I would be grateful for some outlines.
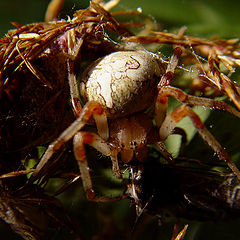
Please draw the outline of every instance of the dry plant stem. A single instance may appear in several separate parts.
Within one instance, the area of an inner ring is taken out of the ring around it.
[[[34,75],[42,82],[47,86],[52,89],[52,87],[50,83],[42,73],[35,67],[23,56],[19,49],[18,44],[19,46],[19,40],[16,44],[16,49],[19,54],[21,57],[23,61],[27,67],[33,74]]]
[[[238,39],[233,39],[225,40],[221,39],[211,40],[199,38],[182,34],[176,34],[164,32],[154,32],[155,36],[131,36],[122,40],[128,42],[133,42],[145,44],[158,43],[170,44],[174,44],[183,46],[190,47],[192,54],[199,64],[202,65],[202,61],[208,63],[209,70],[205,72],[202,77],[205,78],[216,86],[222,91],[231,99],[240,111],[240,99],[239,92],[237,88],[235,83],[224,74],[219,72],[215,65],[219,66],[220,61],[228,69],[232,72],[235,67],[240,67],[239,60],[239,51],[240,47]],[[201,53],[203,57],[206,53],[208,57],[208,61],[201,57]],[[196,47],[200,55],[196,55],[194,48]],[[192,59],[194,64],[194,59]]]
[[[186,233],[186,231],[188,227],[188,225],[186,224],[183,229],[179,232],[180,228],[180,224],[178,221],[174,226],[174,227],[171,240],[183,240]]]
[[[11,172],[1,175],[0,174],[0,179],[9,178],[23,175],[28,174],[34,172],[34,170],[32,169],[28,170],[23,170]]]
[[[60,12],[63,6],[64,2],[64,0],[51,0],[51,2],[49,4],[45,14],[45,20],[46,22],[51,21],[56,19]]]
[[[188,225],[187,223],[184,227],[173,240],[183,240],[187,230],[188,226]]]
[[[226,93],[229,98],[232,99],[232,100],[239,110],[240,110],[240,98],[239,93],[234,84],[225,74],[219,72],[219,71],[216,66],[219,66],[219,61],[215,50],[214,52],[214,47],[210,52],[208,58],[208,64],[210,71],[214,78],[217,86],[218,86],[219,89],[223,89]]]
[[[110,1],[109,1],[105,3],[102,5],[105,10],[109,11],[117,5],[119,5],[117,4],[121,1],[119,0],[112,0]]]
[[[240,99],[237,88],[236,87],[226,75],[221,73],[220,75],[223,81],[222,82],[223,87],[227,94],[233,102],[237,107],[240,111]]]

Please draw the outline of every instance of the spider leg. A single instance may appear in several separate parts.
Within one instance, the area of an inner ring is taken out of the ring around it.
[[[177,88],[170,86],[163,86],[160,90],[158,96],[158,100],[160,101],[156,104],[162,104],[162,103],[166,104],[168,100],[168,97],[171,96],[181,102],[186,103],[190,105],[197,105],[215,109],[224,110],[240,118],[240,112],[223,101],[217,101],[212,99],[194,96],[186,94],[185,92]]]
[[[158,85],[158,89],[159,91],[156,102],[155,107],[155,118],[157,126],[160,127],[166,116],[166,113],[168,104],[168,100],[169,96],[171,96],[180,101],[192,105],[198,105],[216,109],[225,110],[236,116],[240,118],[240,112],[226,103],[222,101],[216,101],[212,99],[205,98],[193,96],[187,94],[181,90],[180,89],[169,86],[169,82],[170,82],[173,76],[173,74],[178,62],[178,60],[181,54],[181,50],[178,46],[176,49],[175,47],[174,53],[170,60],[166,70],[166,72],[162,77]]]
[[[164,144],[160,139],[159,133],[159,129],[155,127],[153,127],[147,136],[147,144],[154,144],[159,150],[162,155],[170,164],[174,163],[174,159],[172,155],[168,152]]]
[[[74,137],[73,141],[75,157],[77,159],[80,170],[81,175],[84,189],[86,193],[88,200],[93,201],[99,202],[103,202],[119,200],[123,199],[126,196],[112,197],[97,197],[94,192],[91,178],[90,174],[90,170],[88,164],[85,151],[84,144],[88,144],[96,149],[100,152],[107,156],[111,156],[111,151],[107,143],[100,137],[97,134],[89,132],[78,132]]]
[[[74,63],[71,59],[67,59],[68,76],[68,80],[70,89],[71,102],[74,114],[78,118],[82,110],[82,108],[79,94],[77,81],[76,76],[74,72]]]
[[[232,161],[225,150],[209,131],[206,128],[197,114],[189,107],[185,105],[181,105],[173,111],[167,116],[166,117],[159,130],[159,134],[162,141],[164,141],[172,132],[178,122],[185,117],[188,116],[191,120],[193,124],[204,141],[205,140],[208,144],[218,156],[221,160],[225,161],[226,163],[236,176],[240,179],[240,172],[236,166]]]
[[[163,86],[169,85],[170,81],[173,77],[174,72],[178,64],[178,61],[182,53],[182,49],[180,47],[176,47],[174,50],[173,54],[167,66],[166,72],[162,77],[158,85],[158,88],[161,88]]]
[[[163,143],[164,142],[158,141],[160,142],[156,142],[155,144],[158,148],[162,155],[170,164],[174,163],[174,159],[173,156],[169,153]]]
[[[78,117],[82,109],[81,104],[78,85],[75,72],[74,71],[74,63],[79,57],[80,51],[83,43],[84,37],[87,35],[83,34],[80,39],[76,37],[76,32],[75,28],[68,30],[66,37],[67,35],[67,49],[65,49],[66,52],[68,56],[67,62],[68,74],[68,78],[70,89],[71,102],[75,116]],[[91,25],[87,28],[87,33],[91,31],[93,26]],[[59,1],[61,0],[57,0],[55,1]]]
[[[121,172],[119,168],[117,154],[119,153],[116,151],[112,150],[111,153],[110,158],[111,156],[112,165],[112,169],[116,176],[116,177],[121,178],[122,178],[122,176]]]
[[[87,161],[85,156],[86,154],[85,153],[84,144],[87,144],[93,147],[104,155],[106,156],[110,156],[112,163],[112,167],[113,171],[118,178],[122,178],[122,175],[119,168],[117,156],[118,152],[116,150],[112,150],[104,139],[95,133],[89,132],[83,132],[85,131],[77,133],[74,137],[74,148],[75,156],[78,162],[81,171],[81,162],[78,158],[79,154],[76,154],[80,151],[82,151],[82,154],[80,154],[81,160],[83,155],[86,162]]]
[[[180,47],[176,47],[167,67],[166,72],[161,78],[161,79],[157,87],[160,91],[163,87],[164,86],[168,86],[173,77],[174,72],[176,67],[177,67],[178,61],[182,53],[182,51]],[[167,97],[161,95],[159,91],[159,94],[158,94],[155,106],[155,115],[156,125],[159,127],[165,118],[166,117],[167,107],[168,100]]]
[[[74,62],[77,58],[81,48],[83,40],[82,38],[78,39],[76,39],[75,34],[75,29],[70,29],[67,33],[67,48],[66,50],[69,57],[67,60],[68,78],[68,79],[70,90],[71,101],[74,113],[77,118],[82,110],[78,86],[75,72],[74,71]]]
[[[107,132],[107,133],[103,134],[104,135],[108,135],[108,128],[107,119],[106,115],[103,108],[102,108],[100,104],[94,101],[89,101],[84,107],[79,117],[65,130],[62,133],[57,139],[50,144],[41,159],[32,175],[32,180],[36,179],[37,175],[38,177],[42,175],[43,175],[42,170],[47,163],[48,161],[53,155],[56,152],[63,146],[65,142],[69,141],[76,133],[82,129],[91,118],[93,116],[94,116],[96,120],[96,124],[98,129],[101,128],[100,133],[102,133]],[[100,120],[99,122],[97,121]]]
[[[181,136],[181,146],[179,152],[179,154],[181,154],[187,142],[187,136],[185,130],[181,128],[177,127],[176,126],[173,130],[172,134],[176,134]]]
[[[160,127],[166,117],[166,111],[168,103],[168,99],[170,96],[173,97],[179,101],[191,105],[195,105],[222,110],[228,111],[230,113],[240,118],[240,112],[236,109],[229,105],[223,101],[218,101],[211,99],[200,97],[189,95],[187,94],[183,91],[177,88],[170,86],[163,86],[160,90],[157,97],[155,111],[162,111],[157,114],[156,112],[156,122],[158,127]],[[183,144],[185,139],[183,132],[182,133],[177,130],[174,130],[174,133],[182,135],[182,138]]]

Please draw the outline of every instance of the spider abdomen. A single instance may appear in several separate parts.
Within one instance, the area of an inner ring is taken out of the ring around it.
[[[157,89],[156,87],[163,73],[163,69],[161,69],[158,61],[157,60],[157,55],[146,51],[119,51],[106,56],[95,62],[85,72],[80,89],[81,94],[87,102],[93,100],[98,102],[105,108],[108,117],[114,118],[131,114],[142,110],[154,103],[154,100],[157,93]]]

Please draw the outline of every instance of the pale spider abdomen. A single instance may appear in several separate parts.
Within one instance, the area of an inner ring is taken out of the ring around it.
[[[132,113],[140,111],[153,104],[157,91],[156,87],[164,70],[160,68],[160,64],[157,60],[157,55],[147,51],[122,51],[118,52],[115,52],[100,59],[93,63],[86,71],[83,76],[83,82],[81,83],[80,92],[86,102],[93,100],[100,103],[106,111],[108,117],[113,118],[128,115]]]

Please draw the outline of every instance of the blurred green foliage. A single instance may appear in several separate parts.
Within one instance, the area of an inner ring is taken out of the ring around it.
[[[217,35],[223,37],[239,37],[240,33],[240,25],[239,12],[240,2],[236,0],[227,1],[227,0],[155,0],[148,1],[146,0],[142,0],[138,1],[134,0],[130,1],[126,0],[122,0],[121,5],[129,8],[136,9],[138,6],[142,8],[145,14],[151,14],[160,23],[164,24],[167,30],[178,27],[185,26],[188,28],[188,33],[199,36],[207,36],[209,37]]]
[[[135,9],[141,7],[144,14],[153,16],[159,24],[160,28],[168,30],[170,32],[183,26],[187,26],[187,33],[192,35],[204,37],[219,36],[226,38],[235,38],[240,37],[240,21],[239,17],[240,1],[236,0],[161,0],[122,0],[117,8],[123,10]],[[72,210],[81,223],[81,231],[86,232],[83,234],[88,240],[95,233],[101,232],[108,222],[111,223],[112,231],[130,232],[133,230],[135,221],[134,214],[134,208],[129,207],[130,204],[128,200],[110,204],[100,203],[91,203],[90,209],[84,197],[84,193],[79,190],[80,181],[76,183],[70,191],[65,192],[61,197],[68,209]],[[43,21],[46,8],[49,0],[0,0],[0,34],[1,36],[13,27],[9,22],[18,22],[24,24],[41,21]],[[235,160],[239,160],[239,137],[240,127],[235,118],[224,113],[215,113],[206,122],[207,127],[212,126],[211,131],[216,138],[230,151]],[[186,240],[195,239],[201,240],[204,239],[238,239],[240,234],[239,222],[233,221],[228,224],[224,223],[213,224],[213,223],[202,224],[196,223],[191,223]],[[167,224],[159,228],[156,219],[152,217],[145,225],[143,231],[138,239],[170,239],[170,235],[172,230],[172,224]],[[212,158],[212,152],[209,152],[209,148],[204,146],[202,140],[195,136],[185,150],[186,156],[197,157],[202,156]],[[74,11],[88,6],[88,1],[84,0],[66,0],[61,16],[65,18],[67,15],[71,15]],[[0,227],[0,235],[2,239],[19,239],[21,238],[11,233]],[[55,233],[55,239],[70,239],[67,235]],[[118,239],[124,239],[125,234],[121,234]]]

